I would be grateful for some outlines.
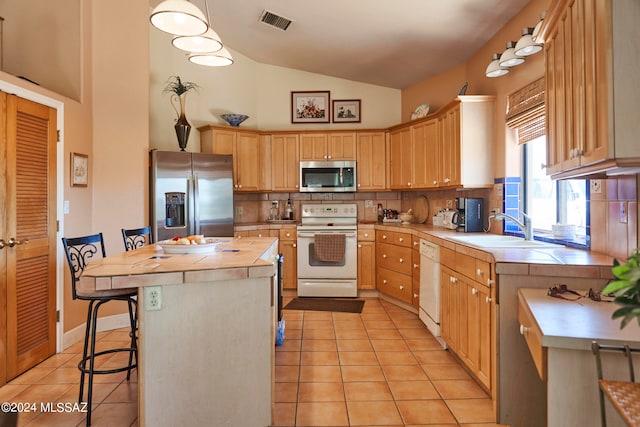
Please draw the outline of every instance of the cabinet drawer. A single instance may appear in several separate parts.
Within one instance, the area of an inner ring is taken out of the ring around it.
[[[456,252],[455,258],[456,266],[454,270],[460,273],[473,280],[475,280],[476,274],[476,266],[475,259],[471,256],[464,254]]]
[[[518,318],[520,325],[520,331],[526,342],[540,377],[542,381],[546,381],[547,367],[547,348],[542,346],[541,340],[542,336],[541,331],[539,330],[536,322],[522,297],[519,294],[518,298],[519,302],[518,309]]]
[[[379,291],[405,302],[411,304],[413,299],[412,296],[412,280],[411,276],[406,275],[384,268],[378,268],[378,275],[377,286]]]
[[[455,258],[456,253],[454,250],[441,246],[440,249],[440,262],[441,264],[454,270],[456,269],[456,265]]]
[[[493,278],[491,274],[491,265],[489,262],[483,261],[476,259],[475,262],[476,271],[475,272],[475,280],[478,282],[490,287],[493,285]]]
[[[357,236],[358,241],[375,241],[375,230],[371,229],[360,230],[359,228],[358,233],[358,238]]]
[[[280,229],[279,234],[279,239],[282,240],[288,240],[288,241],[292,240],[296,240],[297,236],[297,230],[295,229]]]
[[[376,262],[378,266],[396,271],[397,272],[411,276],[412,272],[412,250],[408,247],[400,247],[386,243],[379,243],[377,246],[377,253]]]
[[[398,232],[394,232],[393,235],[393,243],[397,245],[409,248],[412,246],[412,235],[407,233]]]

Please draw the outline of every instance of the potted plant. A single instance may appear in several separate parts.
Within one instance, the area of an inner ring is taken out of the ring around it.
[[[612,294],[615,296],[614,302],[622,306],[614,312],[612,316],[613,319],[622,318],[620,329],[622,329],[635,318],[640,326],[640,253],[637,251],[629,256],[626,263],[622,264],[617,260],[614,260],[614,265],[612,269],[613,274],[617,280],[612,281],[600,292],[605,295]]]
[[[185,114],[185,103],[187,93],[192,90],[195,90],[200,87],[195,83],[186,81],[185,83],[179,76],[172,76],[164,90],[163,93],[170,93],[170,102],[178,117],[175,126],[176,135],[178,139],[179,146],[183,152],[185,151],[191,128],[191,126],[187,120]],[[179,109],[175,106],[177,100],[179,105]]]

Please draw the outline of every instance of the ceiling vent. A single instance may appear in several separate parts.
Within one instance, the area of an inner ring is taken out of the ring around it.
[[[267,25],[269,25],[279,29],[283,31],[286,31],[292,22],[290,19],[285,18],[266,10],[264,10],[260,16],[259,21]]]

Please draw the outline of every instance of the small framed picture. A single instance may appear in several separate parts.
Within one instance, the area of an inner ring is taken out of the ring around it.
[[[307,91],[295,92],[291,91],[291,119],[292,123],[329,123],[330,119],[330,91]]]
[[[333,100],[333,123],[352,123],[361,122],[361,100]]]
[[[75,186],[86,187],[88,184],[88,155],[81,154],[71,152],[71,186]]]

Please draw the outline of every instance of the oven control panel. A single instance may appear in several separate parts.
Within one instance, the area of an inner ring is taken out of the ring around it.
[[[350,218],[357,218],[357,204],[302,204],[302,218],[333,218],[337,217]]]

